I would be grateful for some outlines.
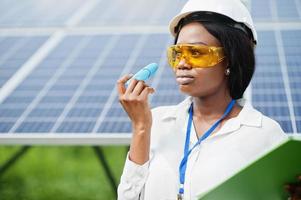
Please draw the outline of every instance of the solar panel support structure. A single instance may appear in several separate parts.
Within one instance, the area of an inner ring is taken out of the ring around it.
[[[113,193],[114,193],[116,198],[117,198],[116,193],[117,195],[117,185],[110,168],[106,160],[105,156],[101,147],[97,146],[93,146],[94,151],[100,162],[100,163],[103,167],[107,176],[107,177],[109,180],[111,187],[114,191]]]
[[[13,154],[4,164],[0,166],[0,177],[19,159],[28,151],[31,146],[22,146],[20,150]]]
[[[102,148],[98,146],[92,146],[93,149],[101,165],[104,169],[106,175],[109,181],[114,194],[117,199],[117,184],[115,180],[112,172],[107,161],[103,152]],[[24,156],[31,146],[23,146],[7,160],[4,164],[0,166],[0,177],[11,167],[23,156]]]

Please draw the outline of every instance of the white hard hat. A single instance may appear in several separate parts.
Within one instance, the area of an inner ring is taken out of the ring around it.
[[[251,32],[253,41],[256,45],[257,41],[257,34],[250,14],[248,10],[243,3],[239,0],[189,0],[184,6],[179,14],[172,19],[169,24],[169,29],[172,35],[176,37],[176,28],[181,19],[185,18],[189,14],[197,12],[203,12],[225,16],[230,19],[237,23],[233,27],[235,28],[244,29],[244,26],[248,28]],[[241,28],[240,25],[244,25]]]

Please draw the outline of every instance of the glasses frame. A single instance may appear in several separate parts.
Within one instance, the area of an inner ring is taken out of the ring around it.
[[[226,57],[224,54],[224,48],[222,47],[210,46],[204,45],[184,44],[175,44],[177,45],[172,45],[167,48],[167,56],[168,62],[171,68],[176,69],[181,60],[185,59],[185,63],[186,62],[191,65],[192,68],[207,68],[212,67],[219,63],[223,61]],[[192,58],[193,56],[188,54],[187,51],[192,53],[193,49],[203,51],[202,55],[207,57],[207,63],[205,59],[206,58],[204,58],[198,62],[197,63],[197,58]],[[176,59],[174,58],[175,56],[173,55],[175,50],[174,49],[176,48],[181,49],[181,53],[180,58]]]

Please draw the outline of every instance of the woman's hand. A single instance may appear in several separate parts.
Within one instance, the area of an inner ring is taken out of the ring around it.
[[[149,160],[150,142],[150,135],[152,123],[152,116],[149,104],[148,99],[149,94],[153,93],[154,89],[148,86],[142,81],[132,80],[127,88],[125,86],[126,81],[127,81],[133,76],[127,75],[118,80],[117,85],[119,96],[119,100],[125,110],[130,118],[132,122],[133,131],[133,135],[131,143],[129,155],[129,159],[134,162],[141,165]]]
[[[152,119],[150,107],[148,102],[148,98],[149,94],[153,93],[154,89],[145,84],[144,81],[138,81],[134,79],[131,81],[127,88],[125,86],[126,81],[127,81],[133,76],[131,75],[126,75],[122,77],[122,78],[118,80],[117,85],[119,96],[119,100],[122,105],[124,109],[127,113],[132,122],[133,128],[139,128],[137,129],[145,128],[147,129],[151,127],[152,121]]]

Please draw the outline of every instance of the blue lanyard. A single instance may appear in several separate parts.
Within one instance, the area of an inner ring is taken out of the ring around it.
[[[209,136],[215,129],[219,124],[229,113],[232,109],[235,103],[235,100],[232,100],[228,105],[225,112],[224,113],[221,118],[214,123],[210,128],[210,129],[206,131],[193,147],[189,150],[190,134],[192,125],[193,117],[193,105],[192,103],[189,109],[189,117],[186,134],[186,138],[184,150],[184,155],[180,164],[179,169],[180,186],[179,190],[178,199],[183,199],[184,191],[185,174],[188,160],[188,158],[193,149]]]

